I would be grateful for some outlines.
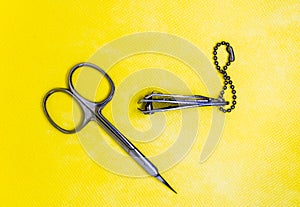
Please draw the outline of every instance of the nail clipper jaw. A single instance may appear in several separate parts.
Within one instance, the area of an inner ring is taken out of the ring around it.
[[[144,100],[152,100],[153,93],[152,93],[148,95],[147,95],[142,99],[138,102],[141,103],[145,106],[143,108],[145,109],[138,108],[141,112],[148,115],[149,114],[154,114],[154,112],[152,112],[153,108],[153,103],[151,102],[146,102],[145,104]]]
[[[152,102],[149,102],[145,104],[145,111],[147,111],[147,114],[152,114],[155,112],[150,112],[153,110],[153,106]]]

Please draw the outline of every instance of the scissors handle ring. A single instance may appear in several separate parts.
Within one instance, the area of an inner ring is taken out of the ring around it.
[[[48,98],[53,94],[57,92],[62,92],[67,94],[71,96],[72,96],[73,100],[77,101],[77,99],[73,93],[69,90],[64,88],[56,88],[51,90],[44,96],[43,103],[43,109],[46,116],[46,117],[51,124],[57,129],[62,132],[66,134],[70,134],[75,133],[79,130],[84,126],[83,121],[80,122],[78,126],[73,129],[70,130],[62,128],[62,127],[57,124],[56,123],[51,117],[47,109],[47,106],[46,106]],[[81,106],[80,103],[79,105]]]
[[[73,67],[70,71],[68,78],[68,82],[70,90],[78,99],[84,102],[88,102],[92,104],[96,104],[102,109],[113,97],[115,89],[115,86],[112,80],[105,71],[96,65],[91,63],[86,62],[82,62],[74,66]],[[77,92],[73,84],[72,79],[74,72],[78,69],[85,66],[85,67],[89,67],[95,69],[101,73],[108,81],[110,85],[111,89],[109,93],[106,98],[99,102],[95,102],[89,101]]]

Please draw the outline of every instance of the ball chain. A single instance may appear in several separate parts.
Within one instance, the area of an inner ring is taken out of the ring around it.
[[[228,75],[226,71],[230,65],[234,60],[233,50],[229,43],[224,41],[221,42],[216,44],[215,48],[214,46],[213,56],[214,64],[217,70],[222,74],[224,81],[224,85],[220,93],[219,97],[220,99],[224,99],[225,89],[226,91],[229,87],[231,90],[232,96],[232,100],[231,105],[229,108],[225,108],[221,106],[219,109],[223,112],[225,113],[227,112],[228,113],[235,109],[236,101],[237,98],[236,93],[235,86],[234,86],[230,76]],[[220,46],[221,46],[224,45],[226,46],[226,49],[229,54],[228,62],[221,68],[219,65],[217,54],[217,51]]]

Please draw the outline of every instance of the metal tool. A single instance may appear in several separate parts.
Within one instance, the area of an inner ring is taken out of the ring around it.
[[[157,93],[154,92],[148,95],[147,95],[142,99],[138,102],[143,104],[143,108],[137,108],[145,114],[152,114],[156,112],[161,112],[181,109],[197,107],[208,106],[223,106],[228,104],[230,103],[223,100],[225,99],[217,99],[199,95],[193,95],[191,96],[185,95],[169,94]],[[158,107],[154,107],[153,103],[154,104],[157,104],[156,103],[162,106]]]
[[[159,173],[157,168],[127,139],[124,135],[103,116],[101,112],[107,103],[112,99],[115,89],[114,84],[112,80],[104,70],[93,64],[84,62],[86,63],[80,63],[74,66],[71,70],[68,76],[68,84],[69,88],[56,88],[49,91],[45,96],[43,100],[43,109],[47,118],[52,125],[57,129],[62,132],[68,134],[75,133],[83,128],[88,122],[93,121],[97,122],[101,126],[111,135],[114,139],[135,161],[150,175],[156,178],[174,192],[176,192]],[[82,121],[78,126],[71,130],[65,129],[58,125],[54,121],[49,114],[47,108],[47,101],[49,97],[53,94],[58,92],[62,92],[67,94],[77,101],[82,110],[84,116],[83,117]],[[110,91],[108,95],[104,100],[97,102],[93,102],[81,96],[76,90],[73,85],[72,81],[72,77],[74,73],[77,69],[82,67],[88,67],[96,70],[100,72],[106,79],[110,85]]]
[[[213,55],[213,59],[217,70],[222,74],[224,81],[224,86],[223,86],[218,99],[204,96],[200,95],[192,95],[192,96],[172,94],[166,94],[153,92],[147,95],[142,99],[138,102],[143,104],[142,108],[137,108],[145,114],[152,114],[156,112],[161,112],[181,109],[197,107],[208,106],[219,106],[219,108],[222,112],[227,113],[231,112],[235,108],[236,102],[236,91],[230,76],[228,76],[226,71],[230,65],[235,59],[235,57],[233,49],[228,42],[223,41],[217,44],[214,48]],[[217,52],[218,48],[223,45],[226,46],[226,50],[228,54],[228,60],[226,64],[221,68],[218,61]],[[226,89],[228,88],[227,85],[229,85],[232,93],[232,98],[233,100],[230,107],[226,109],[222,106],[229,105],[229,102],[224,100],[224,94]],[[156,108],[154,104],[158,105]]]

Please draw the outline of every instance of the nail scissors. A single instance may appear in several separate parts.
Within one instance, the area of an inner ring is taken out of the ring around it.
[[[104,70],[97,66],[91,63],[84,62],[76,65],[72,68],[68,76],[68,88],[55,88],[49,91],[45,96],[43,100],[43,109],[46,116],[49,121],[55,128],[64,133],[68,134],[75,133],[80,130],[88,123],[91,121],[95,121],[108,132],[111,136],[129,155],[133,159],[150,175],[156,178],[174,192],[176,192],[159,173],[157,168],[124,136],[121,132],[102,115],[101,111],[105,106],[113,97],[115,89],[115,86],[112,80]],[[83,117],[81,121],[78,126],[71,130],[63,128],[56,123],[51,117],[47,109],[47,101],[50,96],[59,92],[65,93],[71,96],[79,105],[82,110]],[[101,101],[95,102],[89,100],[80,95],[73,85],[72,78],[75,71],[82,67],[88,67],[96,70],[101,73],[108,82],[110,86],[110,90],[106,98]]]

